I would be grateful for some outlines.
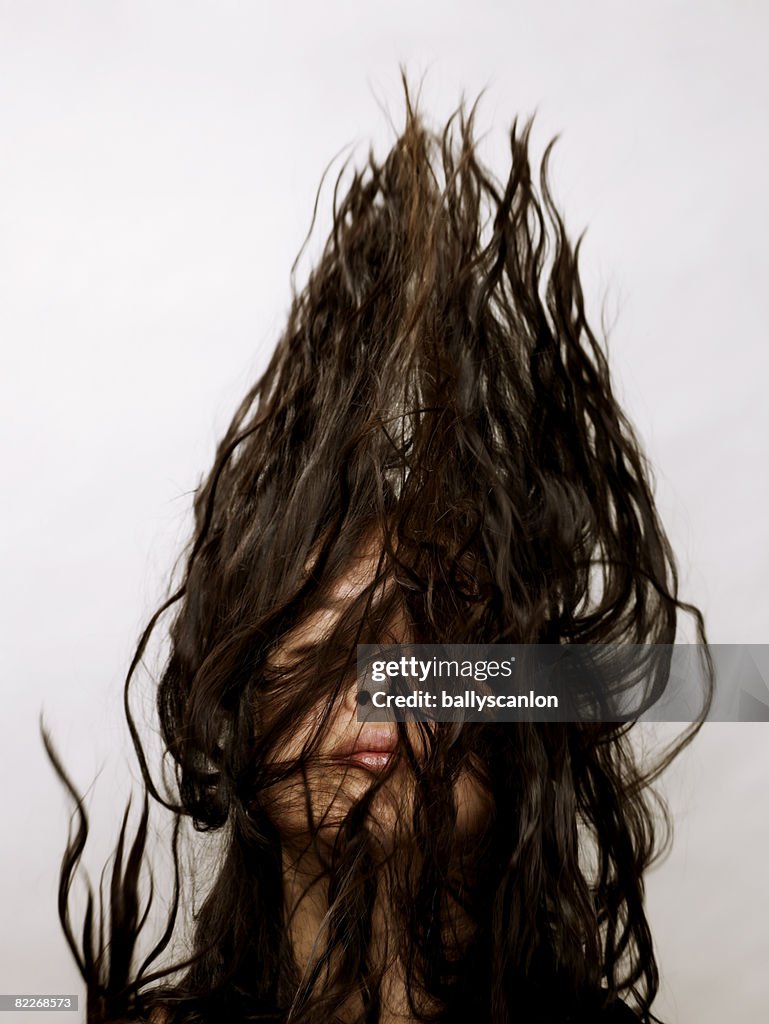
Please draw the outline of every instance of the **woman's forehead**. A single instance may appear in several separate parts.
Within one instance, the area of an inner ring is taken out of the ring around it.
[[[340,609],[359,597],[362,592],[375,581],[382,557],[382,551],[380,546],[372,540],[362,546],[351,558],[344,570],[334,578],[326,591],[326,598],[329,607]]]
[[[317,601],[312,610],[295,623],[283,637],[280,645],[281,649],[314,644],[328,636],[346,609],[374,584],[377,579],[382,558],[382,547],[373,541],[367,541],[348,561],[345,568],[319,589]],[[378,602],[394,582],[391,578],[382,578],[374,588],[371,597],[372,603]],[[308,562],[307,571],[312,569]]]

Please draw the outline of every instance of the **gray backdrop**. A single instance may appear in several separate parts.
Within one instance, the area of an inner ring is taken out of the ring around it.
[[[142,622],[163,592],[164,580],[188,528],[189,497],[236,402],[267,357],[288,308],[288,269],[307,228],[320,171],[342,146],[374,139],[381,152],[391,135],[381,105],[401,121],[400,62],[423,87],[424,110],[443,120],[461,97],[489,87],[479,115],[487,161],[504,170],[506,128],[515,114],[537,113],[535,151],[561,131],[552,167],[555,191],[573,234],[589,225],[582,261],[590,307],[599,322],[603,300],[618,387],[657,468],[659,504],[681,562],[684,594],[704,607],[714,642],[767,642],[769,557],[767,273],[767,4],[758,0],[711,2],[340,2],[18,2],[0,2],[0,319],[3,438],[2,621],[3,638],[0,764],[3,799],[0,992],[75,991],[77,980],[55,918],[55,878],[68,816],[36,733],[41,709],[74,776],[83,788],[102,770],[90,801],[97,823],[90,865],[98,870],[131,779],[119,706],[120,681]],[[672,855],[649,877],[649,908],[663,970],[659,1012],[683,1024],[760,1024],[769,1011],[769,873],[769,762],[767,725],[709,725],[665,782],[678,826]]]

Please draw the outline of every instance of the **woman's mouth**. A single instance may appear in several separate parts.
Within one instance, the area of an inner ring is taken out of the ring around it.
[[[382,771],[387,768],[394,756],[393,752],[371,751],[365,751],[361,750],[351,754],[343,758],[339,758],[344,764],[355,765],[374,771]]]
[[[333,759],[344,764],[356,766],[377,772],[385,770],[394,758],[397,744],[397,733],[390,731],[362,730],[359,734],[332,754]]]

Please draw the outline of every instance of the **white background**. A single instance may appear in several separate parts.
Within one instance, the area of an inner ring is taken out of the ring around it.
[[[769,7],[766,2],[400,2],[374,3],[86,2],[0,2],[0,301],[2,453],[2,627],[0,992],[76,991],[77,979],[55,917],[55,883],[68,813],[42,751],[37,725],[41,710],[77,783],[85,788],[104,764],[92,803],[96,820],[92,869],[106,856],[127,786],[119,692],[133,644],[187,535],[190,493],[209,464],[216,439],[277,338],[289,301],[289,268],[308,226],[316,185],[330,157],[352,142],[361,158],[372,138],[381,154],[392,137],[382,105],[402,124],[398,64],[423,85],[423,109],[439,124],[461,99],[488,88],[478,119],[489,163],[505,172],[505,131],[515,115],[537,113],[535,150],[561,132],[552,167],[554,189],[574,236],[588,225],[582,267],[595,323],[605,299],[617,385],[657,470],[659,504],[681,562],[684,595],[704,607],[713,642],[769,641],[768,455],[767,114]],[[758,1024],[769,1017],[769,726],[708,726],[666,782],[678,825],[673,853],[649,878],[649,908],[664,978],[658,1013],[682,1024]]]

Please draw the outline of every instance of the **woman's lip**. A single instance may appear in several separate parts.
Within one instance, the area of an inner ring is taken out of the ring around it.
[[[348,765],[357,765],[371,770],[378,771],[384,770],[388,766],[394,755],[394,751],[370,750],[357,750],[346,755],[334,759]]]
[[[332,756],[339,759],[344,759],[361,754],[383,753],[392,754],[398,743],[398,734],[391,730],[364,729],[355,736],[350,737],[333,752]]]

